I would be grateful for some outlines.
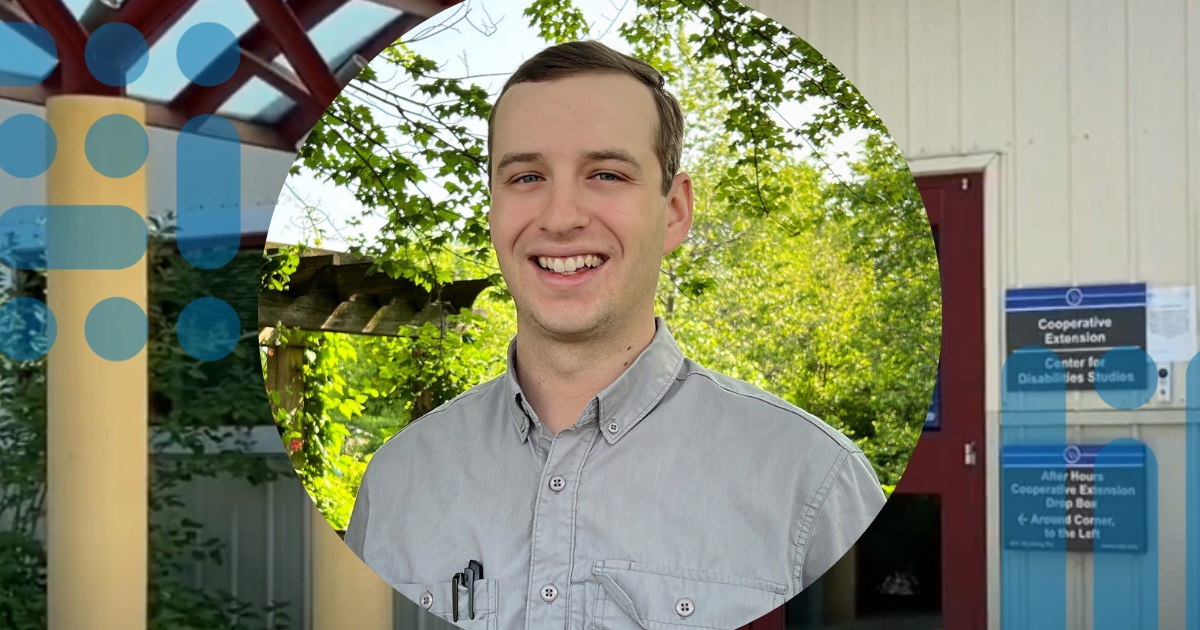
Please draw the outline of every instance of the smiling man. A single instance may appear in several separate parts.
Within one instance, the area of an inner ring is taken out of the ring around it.
[[[521,65],[504,86],[489,120],[491,239],[517,311],[518,333],[508,348],[508,372],[460,395],[399,433],[376,453],[362,482],[345,540],[366,564],[412,601],[463,627],[501,630],[564,629],[738,628],[775,609],[823,574],[862,534],[886,501],[871,464],[851,441],[812,415],[748,384],[705,369],[684,356],[653,307],[661,260],[683,242],[693,221],[692,181],[680,168],[684,116],[659,71],[595,42],[575,42],[548,48]]]

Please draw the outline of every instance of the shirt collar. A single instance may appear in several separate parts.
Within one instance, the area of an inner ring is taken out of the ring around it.
[[[596,412],[602,436],[611,444],[622,438],[662,399],[677,375],[684,359],[682,352],[661,317],[655,317],[656,331],[651,342],[616,380],[597,395],[588,406]],[[525,443],[533,426],[535,414],[523,395],[516,377],[516,337],[509,344],[507,355],[506,390],[507,406],[520,440]]]

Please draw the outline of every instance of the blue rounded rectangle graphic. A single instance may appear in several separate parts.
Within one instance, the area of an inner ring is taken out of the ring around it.
[[[25,22],[0,22],[0,86],[9,87],[25,87],[40,84],[54,69],[58,61],[57,48],[52,36],[43,28],[37,24]]]
[[[24,205],[11,208],[0,215],[0,262],[16,269],[29,270],[110,270],[127,268],[139,261],[147,250],[148,230],[144,219],[130,207],[115,205]]]
[[[181,130],[176,142],[177,241],[181,254],[193,266],[202,269],[217,269],[231,261],[238,251],[241,237],[241,145],[239,135],[231,122],[219,115],[201,115],[188,121]]]

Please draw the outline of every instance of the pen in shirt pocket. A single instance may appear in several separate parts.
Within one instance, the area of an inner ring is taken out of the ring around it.
[[[469,618],[474,620],[474,583],[478,580],[483,579],[483,566],[479,561],[470,560],[463,572],[456,573],[452,579],[452,615],[455,622],[459,621],[459,588],[467,588],[467,605]]]

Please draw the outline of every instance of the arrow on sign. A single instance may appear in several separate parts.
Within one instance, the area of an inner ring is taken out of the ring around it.
[[[1028,519],[1023,513],[1017,518],[1019,525],[1024,526]]]

